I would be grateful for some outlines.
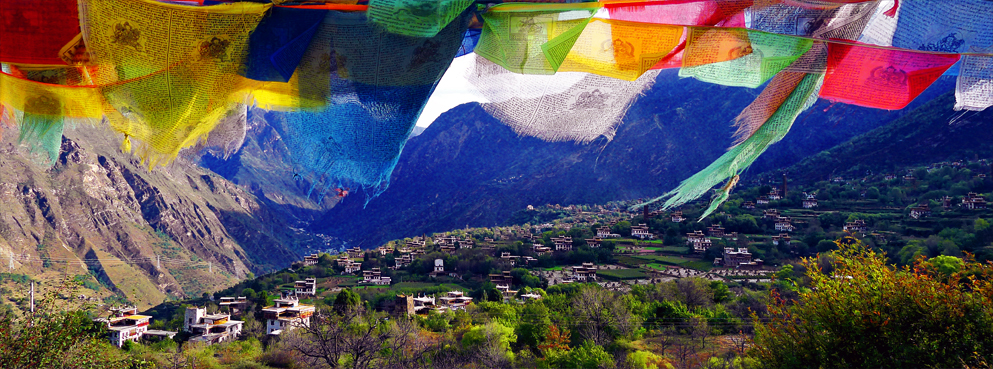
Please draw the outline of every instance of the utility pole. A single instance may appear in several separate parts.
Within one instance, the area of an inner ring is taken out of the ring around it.
[[[212,262],[210,262],[208,263],[209,267],[209,273],[213,274],[212,273]]]
[[[33,314],[35,311],[35,285],[34,281],[31,282],[30,293],[30,312]]]
[[[156,255],[157,265],[157,269],[161,270],[160,256],[158,255]]]

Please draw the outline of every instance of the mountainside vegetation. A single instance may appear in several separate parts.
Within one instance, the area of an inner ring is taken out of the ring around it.
[[[868,172],[880,173],[893,171],[898,168],[944,161],[964,160],[975,160],[993,157],[993,112],[989,109],[979,112],[963,111],[957,112],[946,109],[955,101],[954,93],[950,91],[891,123],[868,132],[830,149],[804,159],[786,170],[799,179],[806,181],[824,180],[839,175],[864,175]]]

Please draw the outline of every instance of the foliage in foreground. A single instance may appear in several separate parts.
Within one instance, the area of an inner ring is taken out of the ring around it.
[[[22,319],[16,319],[12,311],[0,311],[0,368],[10,369],[29,368],[116,368],[151,368],[149,363],[129,357],[109,344],[106,338],[107,330],[104,324],[94,322],[81,310],[55,306],[61,301],[66,300],[60,296],[73,296],[79,285],[69,280],[65,280],[50,293],[40,300],[35,313],[29,313]]]
[[[755,355],[767,366],[777,368],[819,367],[826,368],[870,367],[877,368],[933,367],[937,368],[970,367],[988,367],[993,358],[993,263],[978,263],[970,258],[962,262],[940,257],[928,260],[919,257],[911,266],[900,268],[888,266],[884,255],[871,251],[852,238],[846,238],[837,242],[840,248],[833,256],[833,261],[828,268],[822,268],[816,259],[805,259],[801,264],[808,269],[809,288],[799,288],[799,298],[792,302],[773,290],[766,323],[756,319]]]

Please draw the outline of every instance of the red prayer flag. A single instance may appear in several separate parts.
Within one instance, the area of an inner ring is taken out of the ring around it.
[[[0,62],[19,64],[66,65],[60,55],[63,47],[70,43],[80,32],[80,25],[76,0],[1,0],[0,5]]]
[[[825,81],[820,92],[820,96],[832,101],[861,106],[893,110],[902,109],[936,80],[960,58],[958,54],[932,54],[910,51],[884,49],[864,46],[830,43]]]

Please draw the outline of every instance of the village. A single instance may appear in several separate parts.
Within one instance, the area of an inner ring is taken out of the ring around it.
[[[223,291],[182,309],[182,325],[175,331],[153,328],[152,316],[139,314],[135,307],[111,306],[107,316],[96,320],[108,325],[110,342],[120,347],[130,342],[172,339],[181,334],[187,341],[211,344],[234,340],[244,333],[245,320],[257,303],[263,335],[272,337],[309,323],[321,304],[346,289],[357,291],[377,309],[397,315],[421,316],[462,310],[479,300],[522,303],[543,298],[544,289],[576,283],[595,283],[610,291],[628,292],[633,287],[690,278],[717,281],[732,285],[768,283],[781,265],[799,257],[810,255],[841,235],[850,235],[875,246],[900,243],[900,235],[879,219],[897,219],[917,226],[944,217],[988,215],[984,196],[974,192],[913,202],[902,208],[890,207],[890,212],[868,210],[886,208],[865,198],[873,196],[872,178],[848,179],[836,177],[819,188],[791,189],[785,175],[775,186],[759,185],[734,197],[720,214],[702,223],[691,220],[700,212],[694,207],[666,212],[644,208],[630,210],[635,201],[588,206],[529,206],[520,214],[538,221],[502,227],[465,229],[392,241],[373,250],[350,248],[336,254],[318,253],[307,255],[286,270],[283,281],[269,288],[268,297],[227,295]],[[956,166],[934,165],[902,176],[883,174],[878,180],[912,191],[923,184],[915,176]],[[843,199],[829,193],[844,188],[863,188],[855,199]],[[863,208],[846,216],[833,209],[841,204],[850,208],[854,202]],[[980,173],[972,179],[976,187],[984,186],[986,176]],[[285,281],[285,276],[311,276]],[[247,291],[237,285],[229,291]]]

